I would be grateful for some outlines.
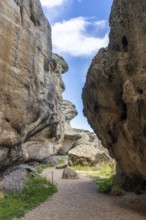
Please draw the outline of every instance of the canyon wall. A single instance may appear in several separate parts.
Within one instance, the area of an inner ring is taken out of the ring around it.
[[[60,56],[52,52],[51,28],[44,14],[39,0],[0,0],[0,7],[0,89],[0,174],[8,168],[26,162],[30,162],[41,161],[56,153],[65,154],[74,146],[78,145],[82,146],[87,145],[90,152],[91,142],[97,141],[94,145],[98,148],[99,145],[98,140],[91,137],[88,132],[81,130],[73,129],[69,122],[77,115],[77,111],[74,105],[70,102],[62,99],[62,94],[65,88],[61,75],[68,71],[68,66],[65,60]],[[90,139],[95,139],[90,141]]]
[[[103,146],[107,148],[111,156],[116,159],[119,166],[129,178],[140,177],[146,179],[146,64],[145,60],[146,54],[146,2],[142,0],[114,0],[110,17],[110,25],[109,44],[107,48],[102,48],[94,58],[88,71],[86,82],[83,91],[84,114],[87,117],[90,124],[101,141]]]
[[[64,59],[56,54],[52,54],[51,32],[51,28],[46,18],[43,13],[41,5],[39,0],[0,0],[0,67],[1,65],[0,74],[0,170],[4,170],[9,166],[17,162],[32,160],[41,160],[56,152],[59,148],[64,137],[64,116],[62,112],[62,93],[64,90],[64,85],[60,75],[67,71],[68,67]]]

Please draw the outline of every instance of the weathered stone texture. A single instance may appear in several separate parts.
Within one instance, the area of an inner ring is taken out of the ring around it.
[[[142,0],[114,0],[110,20],[110,31],[108,48],[102,48],[94,58],[88,72],[86,83],[83,90],[84,113],[92,127],[104,146],[109,150],[111,156],[115,158],[122,169],[128,177],[134,177],[138,176],[146,179],[146,73],[146,65],[145,61],[146,53],[146,2]]]
[[[80,133],[81,138],[75,142],[74,143],[71,150],[68,153],[68,159],[69,165],[73,166],[74,165],[80,165],[84,166],[86,165],[91,166],[95,166],[100,163],[103,162],[107,163],[112,161],[111,157],[109,156],[108,152],[101,144],[101,143],[97,137],[93,132],[91,132],[84,130],[78,129],[74,129],[79,135]]]
[[[64,89],[64,85],[61,78],[61,73],[64,73],[68,68],[66,63],[63,58],[54,53],[52,57],[51,32],[51,28],[46,18],[43,13],[40,2],[39,0],[1,0],[0,3],[0,80],[0,161],[0,168],[4,168],[21,159],[26,160],[33,160],[33,159],[46,157],[55,152],[56,150],[52,143],[59,147],[59,140],[63,138],[63,125],[61,123],[62,117],[61,102],[62,98],[61,94]],[[43,147],[41,153],[36,156],[36,152],[39,152],[39,147]]]
[[[68,152],[72,147],[75,142],[79,139],[81,138],[81,137],[80,133],[76,131],[76,130],[71,127],[70,122],[78,113],[76,109],[75,105],[73,105],[70,101],[64,100],[63,99],[62,105],[62,109],[64,116],[64,138],[62,142],[62,146],[60,148],[58,153],[63,155],[68,153]]]

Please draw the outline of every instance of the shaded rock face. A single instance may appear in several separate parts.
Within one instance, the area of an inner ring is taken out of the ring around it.
[[[94,58],[88,72],[86,83],[83,90],[84,113],[95,132],[101,141],[103,146],[109,150],[111,156],[116,159],[120,167],[126,175],[132,178],[137,176],[146,179],[146,94],[146,66],[145,62],[146,50],[146,37],[145,26],[146,2],[141,0],[140,1],[132,0],[115,0],[113,3],[110,19],[110,25],[111,29],[109,37],[109,44],[107,49],[102,48]]]
[[[0,169],[4,169],[17,161],[26,160],[42,159],[54,153],[60,145],[63,136],[64,124],[62,124],[63,117],[61,106],[62,98],[61,94],[65,88],[61,78],[61,73],[67,72],[68,67],[64,59],[56,54],[52,55],[51,34],[51,29],[47,20],[42,11],[41,5],[39,0],[0,0],[0,37],[1,41],[0,48],[0,101]]]

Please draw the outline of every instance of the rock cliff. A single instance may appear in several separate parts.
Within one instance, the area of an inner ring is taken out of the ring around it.
[[[39,0],[1,0],[0,3],[0,64],[1,68],[0,71],[0,119],[0,171],[4,171],[8,168],[24,162],[43,161],[52,155],[57,153],[66,154],[74,146],[87,144],[89,148],[91,141],[86,132],[74,129],[70,126],[70,121],[77,115],[77,111],[74,105],[70,101],[63,100],[62,93],[65,88],[61,75],[68,70],[68,66],[65,60],[60,56],[52,52],[51,32],[51,28],[42,10],[41,5]],[[84,140],[84,143],[80,143]]]
[[[51,28],[46,18],[43,13],[40,2],[39,0],[0,0],[0,67],[1,65],[0,74],[0,140],[0,170],[6,169],[9,166],[17,162],[36,159],[41,160],[57,151],[64,136],[64,126],[63,122],[64,118],[62,111],[62,98],[61,94],[65,88],[61,78],[61,74],[67,71],[68,67],[64,59],[56,54],[52,54],[51,35]]]
[[[146,18],[146,2],[142,0],[114,0],[110,17],[110,25],[109,44],[107,48],[102,48],[94,58],[89,69],[87,76],[86,83],[83,89],[83,93],[84,113],[95,132],[101,141],[103,146],[109,150],[111,156],[116,159],[120,167],[129,178],[140,177],[146,179],[146,72],[146,66],[145,62],[146,52]]]

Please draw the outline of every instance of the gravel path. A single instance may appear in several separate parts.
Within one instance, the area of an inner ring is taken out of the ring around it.
[[[146,194],[141,195],[137,195],[130,193],[120,197],[117,197],[101,194],[97,192],[95,183],[91,179],[87,177],[82,176],[77,180],[61,180],[62,170],[57,170],[53,168],[48,169],[44,170],[43,175],[50,179],[52,170],[54,173],[54,179],[57,184],[58,188],[58,193],[55,194],[45,202],[35,209],[26,214],[21,220],[146,220]]]

